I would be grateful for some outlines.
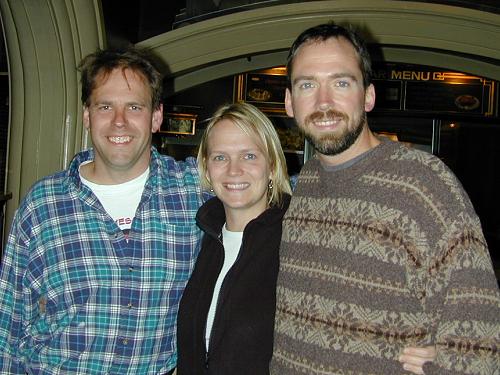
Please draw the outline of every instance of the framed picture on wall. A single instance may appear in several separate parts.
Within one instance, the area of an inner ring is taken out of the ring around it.
[[[286,85],[286,71],[284,67],[277,67],[275,68],[267,69],[254,72],[246,73],[236,76],[236,101],[251,103],[265,113],[283,115],[285,114],[284,101]]]
[[[178,113],[168,113],[164,115],[164,120],[162,124],[160,129],[160,133],[170,134],[189,135],[194,135],[195,131],[196,121],[197,115],[192,114]]]

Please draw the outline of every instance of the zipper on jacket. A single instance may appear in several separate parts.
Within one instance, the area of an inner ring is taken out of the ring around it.
[[[208,371],[210,357],[209,352],[211,347],[212,347],[214,335],[214,331],[217,325],[215,323],[217,322],[219,306],[223,295],[223,292],[228,281],[228,276],[230,276],[231,272],[234,268],[242,255],[242,251],[245,238],[245,234],[244,233],[242,240],[238,254],[238,255],[234,263],[228,271],[225,276],[222,282],[217,300],[211,334],[209,340],[209,344],[207,350],[205,354],[205,367]],[[215,236],[218,241],[222,247],[222,256],[223,254],[222,263],[219,272],[219,274],[222,269],[223,265],[225,256],[225,252],[222,235],[222,232],[221,232]],[[204,337],[206,336],[206,322],[205,324]],[[211,232],[214,234],[216,232]]]
[[[223,266],[224,258],[225,256],[223,243],[222,238],[222,231],[218,234],[214,233],[216,232],[211,232],[214,237],[215,237],[222,247],[222,264],[220,265],[219,274],[221,271]],[[208,348],[206,349],[205,356],[205,369],[208,370],[209,368],[209,364],[210,356],[209,354],[210,346],[212,339],[212,334],[210,336]],[[205,342],[207,325],[206,324],[206,319],[205,321],[205,326],[204,333],[203,337]],[[217,306],[219,302],[220,297],[220,293],[219,295],[216,304],[216,313],[217,311]],[[214,315],[214,319],[215,317],[217,315]],[[213,332],[213,326],[212,328],[212,332]]]
[[[214,332],[217,326],[219,315],[218,313],[221,301],[223,297],[226,286],[228,282],[228,279],[241,256],[242,256],[242,251],[244,242],[244,238],[242,238],[242,242],[239,250],[238,255],[234,263],[228,271],[225,276],[223,280],[220,288],[218,297],[216,303],[214,318],[211,334],[209,340],[209,344],[208,349],[206,353],[206,367],[208,370],[209,351],[213,344]],[[222,234],[221,232],[217,238],[222,247],[223,260],[222,263],[224,262],[225,254],[224,246],[222,238]],[[206,323],[205,325],[205,336],[206,334]],[[219,272],[219,274],[222,269],[222,264]]]

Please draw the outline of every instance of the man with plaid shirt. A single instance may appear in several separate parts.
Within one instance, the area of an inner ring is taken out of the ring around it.
[[[201,234],[195,223],[195,215],[204,198],[200,185],[195,159],[189,158],[183,163],[159,154],[151,145],[152,134],[160,128],[163,117],[161,98],[162,78],[143,51],[130,49],[119,51],[99,51],[85,58],[81,64],[82,80],[83,123],[90,132],[94,147],[75,156],[68,169],[45,178],[35,184],[21,203],[14,219],[3,261],[0,279],[0,374],[164,374],[172,371],[176,363],[176,318],[179,301],[196,259]]]

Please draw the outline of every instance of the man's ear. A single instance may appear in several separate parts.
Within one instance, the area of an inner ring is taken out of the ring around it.
[[[83,109],[83,124],[86,129],[90,129],[90,115],[89,108],[88,106],[84,106]]]
[[[369,112],[373,109],[375,105],[375,101],[376,97],[374,85],[372,84],[371,83],[365,91],[365,102],[364,106],[365,112]]]
[[[153,111],[152,118],[152,133],[159,131],[163,121],[163,106],[161,103],[158,108]]]
[[[294,117],[294,114],[292,106],[292,96],[291,92],[289,88],[286,88],[285,95],[285,106],[286,112],[289,117]]]

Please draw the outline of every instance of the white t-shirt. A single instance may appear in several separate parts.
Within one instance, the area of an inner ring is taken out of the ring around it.
[[[113,219],[124,233],[128,234],[130,228],[142,195],[149,173],[149,167],[145,172],[136,178],[121,184],[111,185],[105,185],[97,184],[85,179],[80,173],[81,182],[89,187],[97,197],[106,211]]]
[[[242,242],[243,232],[232,232],[227,230],[225,223],[222,229],[222,235],[224,250],[224,261],[223,266],[216,282],[208,315],[205,335],[206,343],[206,350],[208,351],[211,332],[213,324],[219,295],[222,284],[227,273],[235,262],[238,256]]]

